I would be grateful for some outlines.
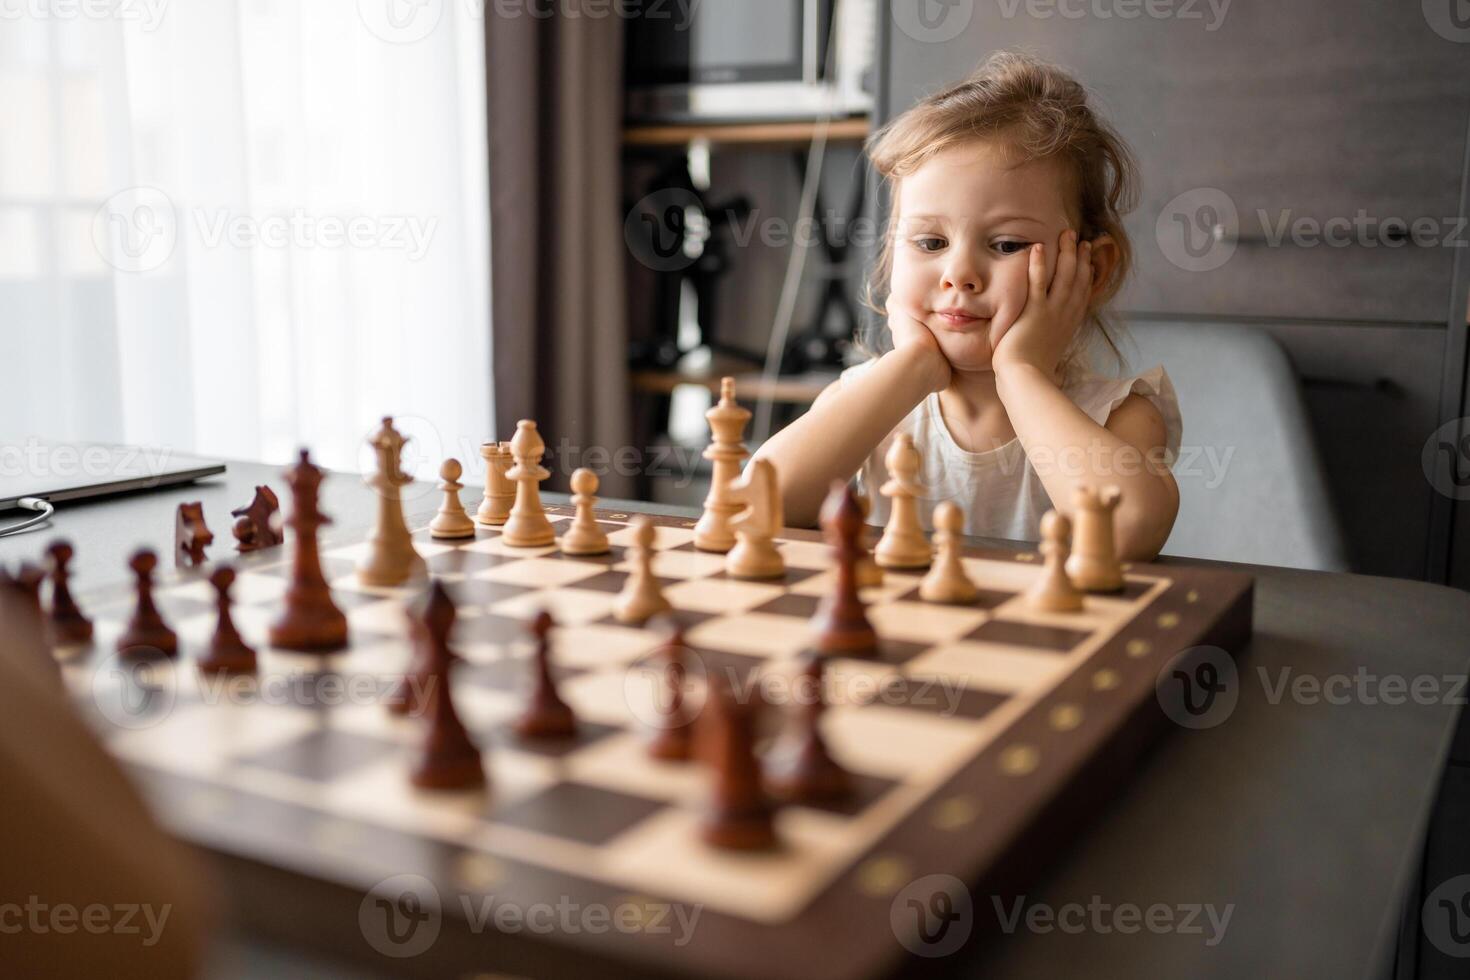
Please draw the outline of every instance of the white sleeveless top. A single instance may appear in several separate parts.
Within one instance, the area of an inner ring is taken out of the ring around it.
[[[917,503],[924,528],[933,529],[932,512],[939,502],[950,499],[960,506],[965,516],[965,534],[1021,540],[1038,540],[1040,517],[1053,506],[1041,480],[1017,438],[993,450],[979,453],[965,451],[955,442],[942,417],[937,393],[930,393],[893,431],[909,433],[922,458],[919,480],[926,492]],[[1129,378],[1115,378],[1084,372],[1063,388],[1064,393],[1095,422],[1105,425],[1113,410],[1134,392],[1146,398],[1160,411],[1166,430],[1166,458],[1172,466],[1181,443],[1182,422],[1175,390],[1161,364]],[[873,503],[869,524],[885,526],[889,513],[889,500],[877,491],[889,477],[883,460],[894,436],[891,432],[868,457],[858,475],[858,485]],[[844,370],[843,381],[871,368],[873,360]]]

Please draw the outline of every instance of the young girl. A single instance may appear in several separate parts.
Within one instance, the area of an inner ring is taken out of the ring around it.
[[[1173,388],[1161,366],[1122,380],[1095,374],[1085,366],[1089,348],[1117,349],[1103,311],[1129,271],[1131,250],[1120,216],[1134,201],[1135,166],[1125,143],[1088,107],[1085,89],[1059,69],[1022,55],[1003,53],[991,57],[969,78],[921,101],[872,137],[868,154],[892,191],[889,228],[868,293],[885,301],[889,350],[847,371],[821,394],[809,412],[768,441],[757,455],[772,460],[781,476],[786,517],[791,524],[813,524],[832,480],[858,474],[876,525],[887,522],[888,502],[878,491],[887,478],[884,457],[896,432],[909,433],[921,456],[921,518],[932,528],[932,508],[946,498],[962,506],[966,534],[1032,540],[1047,508],[1070,514],[1075,486],[1116,484],[1123,492],[1115,517],[1118,552],[1127,559],[1151,559],[1167,540],[1178,508],[1178,489],[1168,468],[1179,446],[1181,422]]]

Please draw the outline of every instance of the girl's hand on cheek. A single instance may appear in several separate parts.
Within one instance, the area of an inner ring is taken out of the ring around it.
[[[1069,230],[1062,234],[1059,244],[1059,256],[1055,271],[1048,285],[1045,246],[1037,244],[1028,249],[1028,293],[1026,305],[1015,321],[996,342],[992,362],[997,374],[1020,364],[1037,368],[1048,378],[1054,377],[1058,364],[1085,319],[1092,287],[1091,242],[1078,242],[1077,232]]]
[[[943,353],[935,336],[916,312],[906,310],[894,296],[890,295],[886,303],[889,327],[895,350],[914,349],[924,352],[921,356],[927,368],[931,371],[930,387],[934,392],[949,386],[952,370],[951,365]]]

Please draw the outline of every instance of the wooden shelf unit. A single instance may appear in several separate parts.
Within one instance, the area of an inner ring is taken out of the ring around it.
[[[816,138],[824,124],[812,121],[778,123],[646,125],[627,126],[623,131],[624,144],[628,146],[655,147],[678,147],[700,139],[712,144],[756,146],[790,146],[809,142]],[[853,117],[831,121],[825,124],[828,142],[863,142],[871,132],[871,119],[867,117]]]

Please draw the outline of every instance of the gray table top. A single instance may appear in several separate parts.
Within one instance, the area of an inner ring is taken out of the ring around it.
[[[1393,953],[1403,897],[1416,877],[1427,823],[1460,711],[1444,678],[1466,674],[1470,594],[1412,581],[1261,567],[1246,569],[1256,577],[1254,641],[1240,664],[1240,698],[1232,714],[1215,728],[1171,731],[1135,772],[1120,772],[1121,791],[1035,885],[1025,902],[1064,916],[1054,926],[1024,915],[1009,936],[989,943],[980,962],[989,976],[1052,978],[1084,970],[1095,978],[1381,975]],[[80,586],[125,578],[125,555],[142,543],[169,554],[175,505],[184,500],[202,500],[221,555],[230,549],[228,510],[247,502],[256,482],[285,490],[277,467],[232,462],[227,473],[195,485],[63,507],[48,530],[0,539],[0,561],[35,558],[56,535],[73,540]],[[342,525],[367,525],[374,501],[355,476],[336,475],[324,484],[323,508]],[[1440,696],[1397,704],[1355,694],[1362,679],[1435,679]],[[1220,939],[1205,910],[1186,928],[1159,933],[1114,915],[1166,905],[1179,925],[1194,905],[1231,915]],[[989,925],[1008,923],[1014,910],[977,895],[974,914]],[[1294,697],[1280,686],[1305,676],[1327,684],[1324,696]],[[417,497],[409,510],[433,510],[432,492]],[[618,507],[680,513],[680,509],[617,502]]]

